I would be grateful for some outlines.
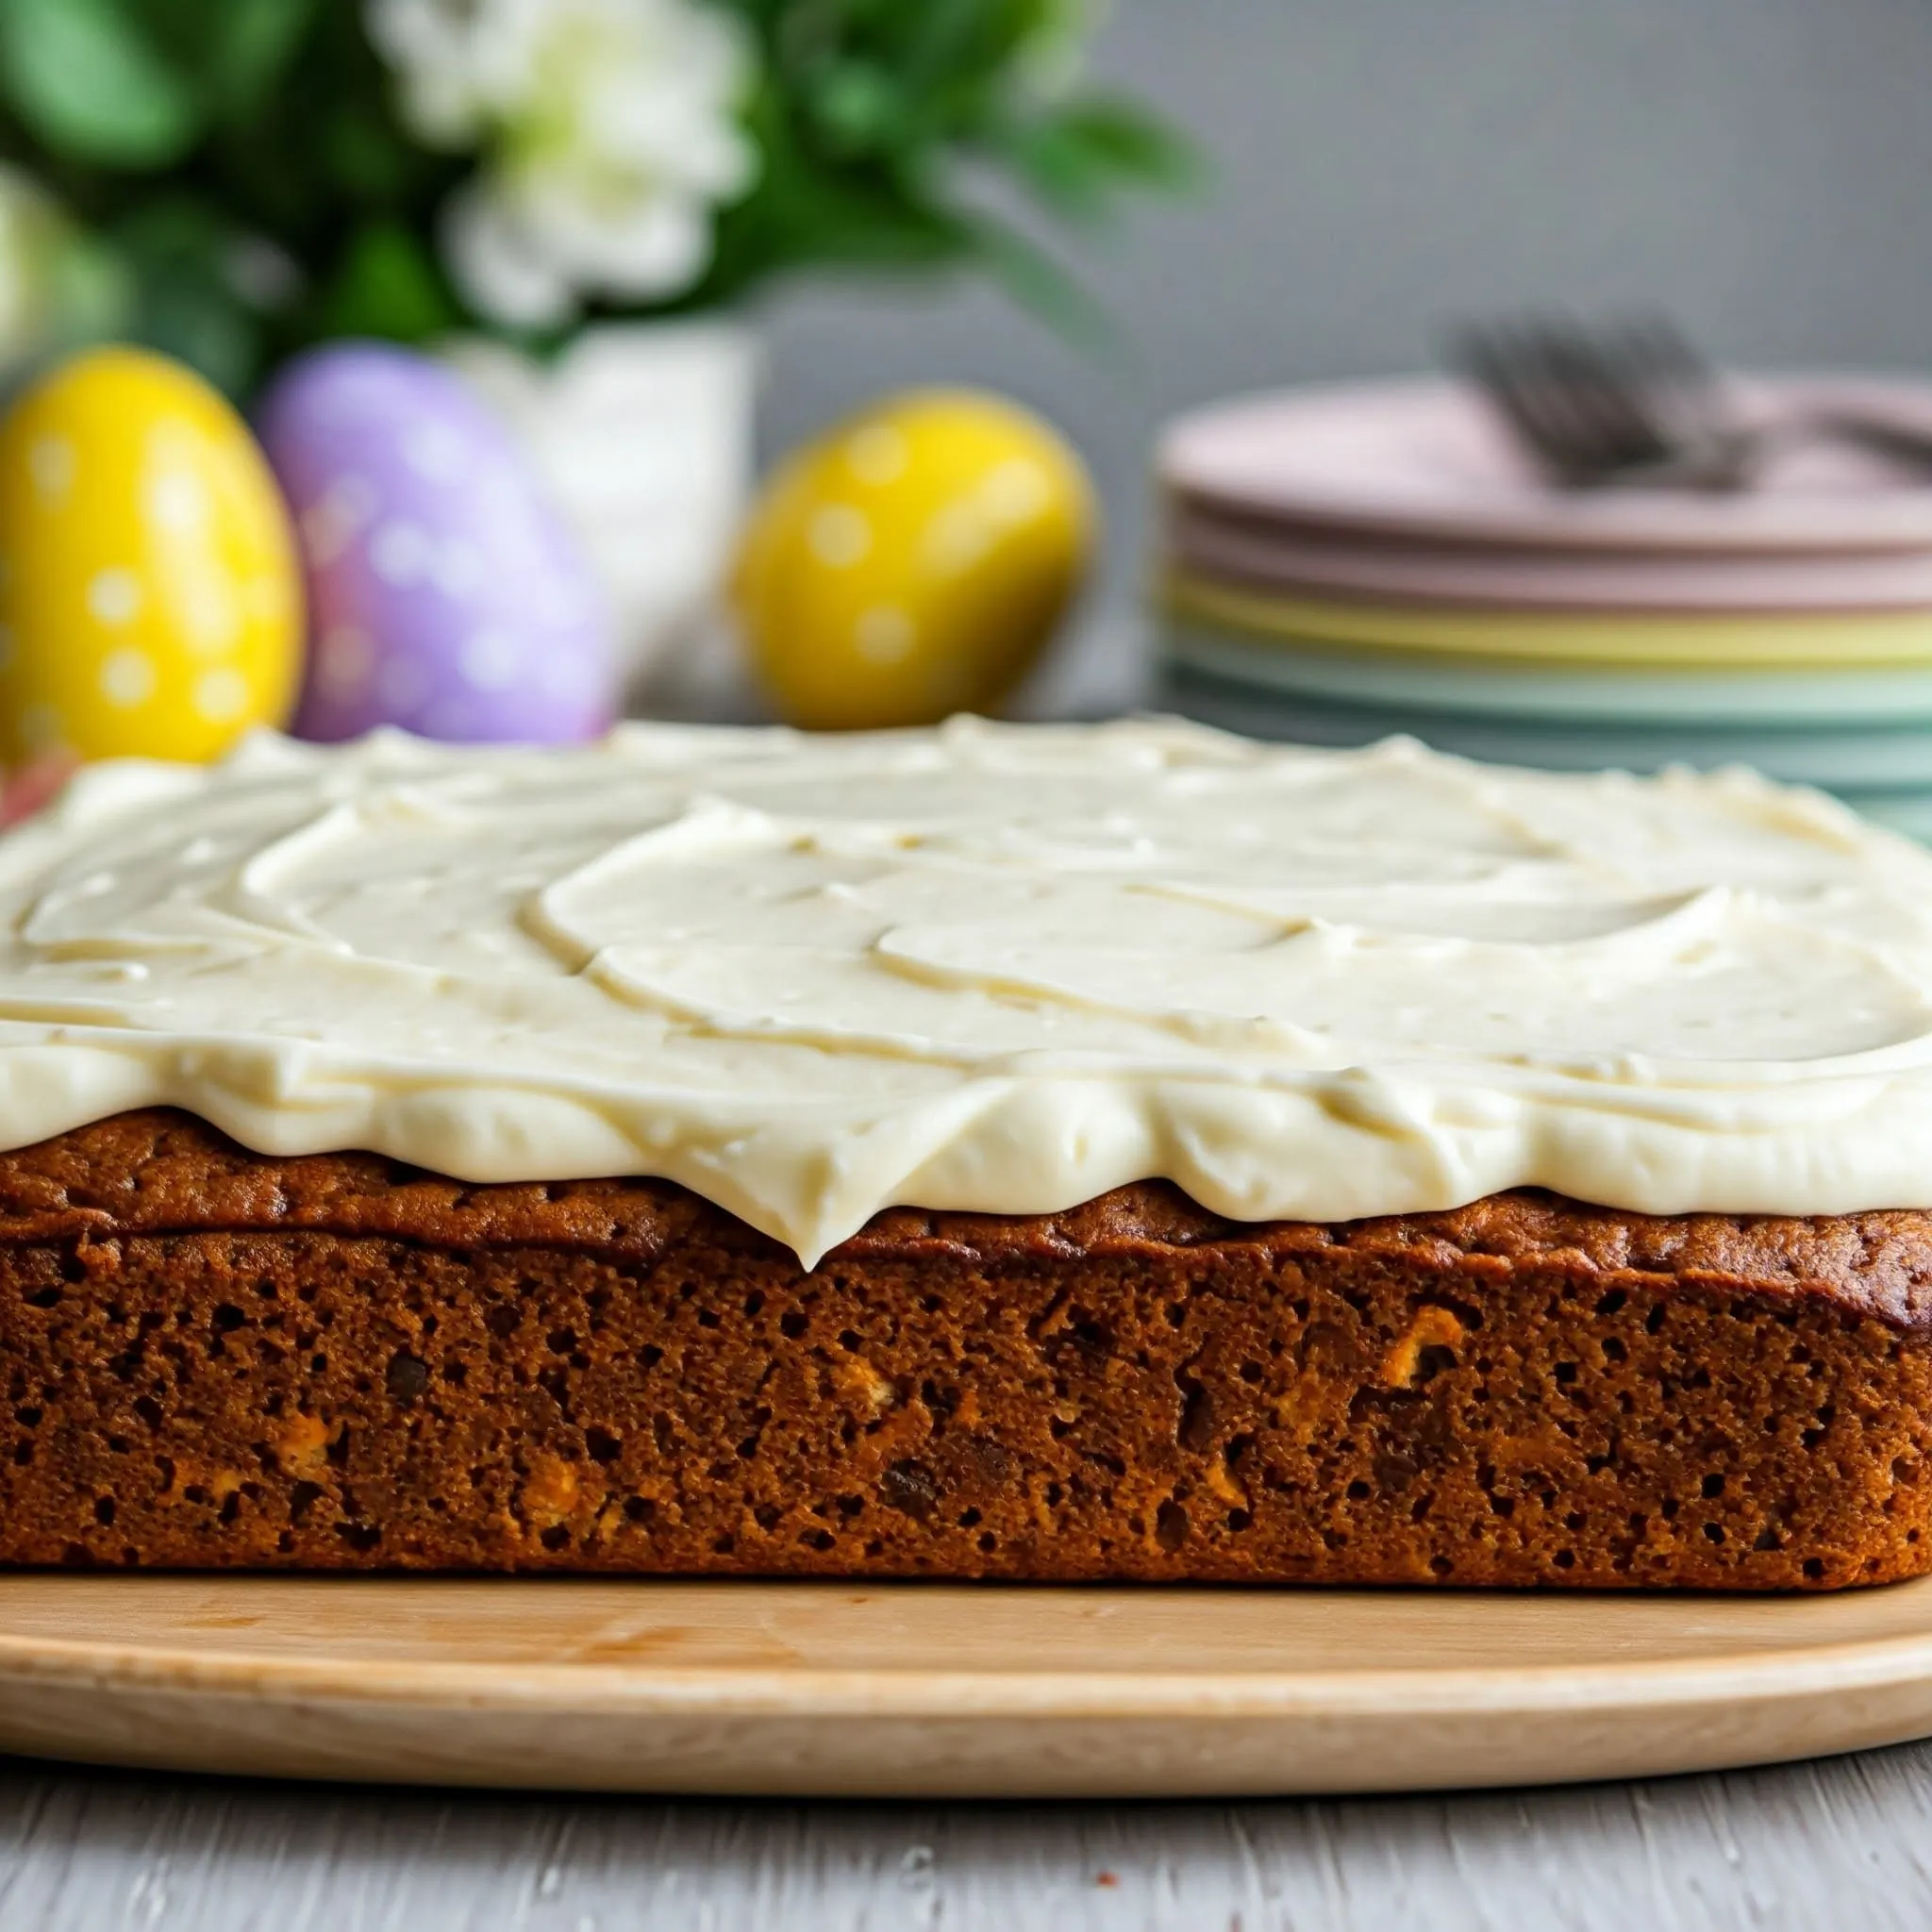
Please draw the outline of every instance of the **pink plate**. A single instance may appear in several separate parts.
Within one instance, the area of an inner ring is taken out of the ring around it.
[[[1418,542],[1383,537],[1357,540],[1336,530],[1241,516],[1176,497],[1167,506],[1165,538],[1168,561],[1191,576],[1290,595],[1344,597],[1489,609],[1757,613],[1932,608],[1932,550],[1891,550],[1857,553],[1627,553]]]
[[[1735,493],[1635,488],[1568,493],[1549,487],[1475,394],[1445,380],[1418,381],[1277,392],[1222,404],[1182,419],[1162,438],[1157,474],[1171,494],[1223,509],[1362,535],[1548,550],[1842,554],[1862,551],[1932,549],[1932,472],[1918,475],[1886,459],[1829,442],[1803,442],[1774,459],[1757,487]],[[1753,379],[1748,407],[1767,414],[1821,403],[1852,406],[1932,432],[1932,384],[1866,378],[1816,376]]]

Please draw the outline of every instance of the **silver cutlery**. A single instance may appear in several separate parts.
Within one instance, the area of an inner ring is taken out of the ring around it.
[[[1735,388],[1666,317],[1645,315],[1594,327],[1565,316],[1544,315],[1460,328],[1450,338],[1450,360],[1473,382],[1552,479],[1571,490],[1641,484],[1723,491],[1748,489],[1771,456],[1794,442],[1830,441],[1853,445],[1932,473],[1932,433],[1843,406],[1796,408],[1769,418],[1748,414]]]

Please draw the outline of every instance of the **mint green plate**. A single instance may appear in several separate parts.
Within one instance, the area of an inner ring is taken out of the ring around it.
[[[1193,654],[1170,653],[1165,667],[1165,706],[1249,736],[1322,744],[1358,745],[1399,733],[1413,736],[1441,750],[1493,762],[1562,770],[1624,769],[1645,772],[1678,763],[1704,769],[1746,764],[1782,781],[1826,789],[1886,823],[1932,837],[1932,722],[1817,727],[1744,723],[1660,725],[1605,718],[1479,712],[1424,704],[1347,702],[1275,689],[1225,672]]]
[[[1932,669],[1857,666],[1831,672],[1532,666],[1441,654],[1353,649],[1318,641],[1261,636],[1170,615],[1160,620],[1164,652],[1169,660],[1220,678],[1298,699],[1543,721],[1651,725],[1695,733],[1711,727],[1932,724]]]

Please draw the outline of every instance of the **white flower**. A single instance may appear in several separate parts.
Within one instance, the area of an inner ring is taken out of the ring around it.
[[[402,116],[417,137],[431,145],[479,150],[479,170],[445,208],[443,239],[450,274],[478,311],[508,326],[546,326],[568,321],[587,295],[642,302],[679,294],[701,275],[710,258],[713,209],[749,184],[756,156],[735,115],[749,80],[750,54],[735,22],[695,0],[368,0],[370,37],[400,76]]]

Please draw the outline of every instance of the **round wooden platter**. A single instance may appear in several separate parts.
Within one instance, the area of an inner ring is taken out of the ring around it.
[[[1807,1598],[831,1585],[741,1582],[83,1575],[0,1575],[0,1750],[200,1773],[535,1788],[813,1795],[1051,1797],[1332,1792],[1533,1783],[1688,1772],[1865,1748],[1932,1734],[1932,1582]]]

